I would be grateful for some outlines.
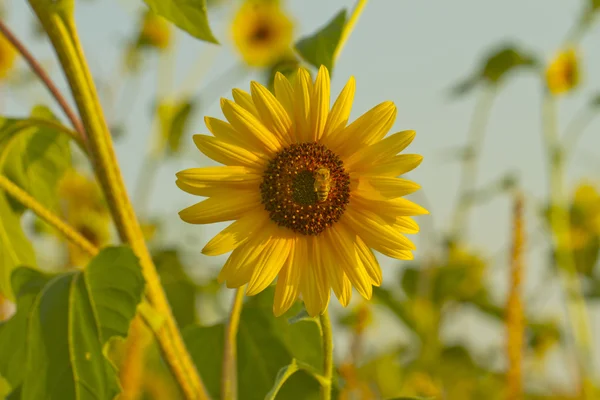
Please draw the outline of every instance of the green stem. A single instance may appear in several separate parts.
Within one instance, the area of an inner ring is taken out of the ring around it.
[[[468,227],[467,223],[468,213],[472,204],[472,198],[476,185],[477,174],[479,157],[481,153],[486,126],[490,115],[495,94],[495,88],[489,87],[485,87],[481,99],[477,102],[469,131],[467,142],[467,149],[462,162],[462,170],[458,187],[458,202],[455,209],[451,229],[451,238],[457,239],[466,235]]]
[[[338,59],[346,43],[366,5],[368,0],[358,0],[356,5],[350,17],[346,23],[339,42],[338,46],[335,51],[334,56],[334,61]]]
[[[205,399],[209,398],[189,354],[186,349],[167,300],[157,272],[145,243],[143,234],[128,196],[114,150],[112,141],[98,97],[97,92],[80,44],[75,25],[73,1],[61,0],[51,2],[44,0],[28,0],[45,29],[51,41],[60,61],[79,110],[85,129],[89,136],[89,148],[98,179],[104,191],[121,239],[129,244],[139,259],[146,282],[146,295],[150,303],[165,319],[164,324],[157,333],[157,340],[169,366],[187,399]]]
[[[333,340],[331,322],[329,316],[328,310],[325,310],[323,314],[320,315],[320,322],[322,333],[323,370],[323,375],[325,379],[321,382],[320,396],[321,400],[331,400],[332,383],[333,375]]]
[[[221,393],[221,398],[227,400],[237,400],[237,335],[243,303],[245,290],[245,286],[236,289],[228,324],[226,328],[224,349],[222,370]]]
[[[550,222],[554,243],[556,261],[559,276],[566,298],[567,314],[571,327],[578,366],[582,376],[583,386],[585,387],[593,375],[592,341],[587,310],[573,256],[571,244],[570,219],[564,185],[564,154],[559,141],[557,128],[555,99],[548,93],[546,93],[543,106],[543,121],[545,146],[547,154],[550,179],[550,201],[551,207]],[[592,395],[586,389],[587,398]]]

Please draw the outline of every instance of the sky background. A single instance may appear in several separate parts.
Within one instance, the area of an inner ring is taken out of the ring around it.
[[[474,106],[481,93],[477,90],[459,99],[450,98],[448,90],[478,68],[483,56],[496,46],[512,43],[546,61],[551,58],[578,17],[585,1],[545,0],[520,0],[492,1],[474,0],[434,1],[374,0],[369,2],[337,63],[332,83],[332,91],[337,94],[351,75],[356,76],[357,86],[352,120],[385,99],[394,101],[399,111],[392,132],[414,129],[418,135],[407,151],[424,155],[424,162],[408,176],[424,188],[412,198],[429,208],[431,215],[419,219],[423,232],[414,239],[417,245],[416,258],[424,257],[434,250],[430,245],[432,235],[448,230],[457,191],[460,164],[449,155],[464,144]],[[210,87],[204,109],[193,118],[191,129],[184,138],[184,156],[161,165],[149,205],[152,214],[167,220],[165,240],[184,246],[187,255],[202,267],[190,270],[195,277],[212,276],[225,259],[197,256],[207,240],[226,225],[194,226],[182,223],[176,212],[198,200],[175,187],[175,171],[211,163],[195,149],[190,135],[207,132],[202,119],[204,115],[222,117],[217,100],[220,95],[231,98],[230,89],[236,86],[248,91],[250,80],[260,75],[239,73],[237,56],[229,40],[230,6],[210,11],[211,26],[223,45],[217,46],[195,40],[183,32],[177,32],[176,56],[171,65],[162,65],[162,90],[170,94],[187,92],[198,96]],[[127,135],[117,141],[117,151],[126,183],[131,192],[135,189],[143,158],[150,146],[149,138],[152,132],[152,106],[157,88],[158,59],[149,56],[141,77],[135,82],[115,81],[123,43],[135,33],[138,11],[144,7],[141,0],[79,0],[77,4],[77,21],[84,49],[97,83],[109,81],[124,91],[117,104],[105,97],[105,105],[113,102],[118,121],[125,117]],[[480,161],[478,185],[483,186],[510,171],[518,174],[520,187],[533,199],[542,200],[548,191],[541,133],[541,81],[532,72],[514,74],[503,86],[494,103]],[[476,208],[472,214],[468,243],[493,261],[488,277],[497,296],[502,296],[507,274],[507,245],[510,239],[510,198],[504,195]],[[581,42],[584,81],[580,89],[559,101],[559,122],[563,128],[600,88],[600,55],[600,27],[599,23]],[[7,1],[9,12],[8,24],[50,70],[60,87],[66,87],[48,42],[34,38],[31,27],[33,16],[25,1]],[[311,33],[325,23],[342,8],[352,9],[354,1],[330,0],[289,0],[284,3],[296,22],[296,38]],[[600,166],[600,118],[589,126],[578,145],[568,171],[570,189],[582,178],[597,179]],[[457,340],[473,338],[483,350],[502,343],[498,326],[472,322],[475,317],[467,312],[457,327],[449,328],[448,336]],[[10,115],[25,115],[34,102],[52,103],[40,85],[32,84],[28,90],[2,99],[3,111]],[[528,226],[532,248],[528,256],[527,288],[530,292],[541,283],[539,273],[544,245],[532,246],[540,226],[530,200]],[[529,310],[560,316],[563,312],[559,293],[529,306]],[[394,341],[398,334],[382,316],[377,347]],[[384,271],[384,281],[394,278],[402,263],[380,257]],[[600,321],[595,315],[593,329],[600,333]],[[553,281],[543,282],[553,293]],[[115,116],[109,105],[109,119]]]

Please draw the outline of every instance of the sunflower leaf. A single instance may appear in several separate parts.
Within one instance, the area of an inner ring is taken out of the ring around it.
[[[209,24],[208,17],[206,0],[197,0],[193,1],[187,0],[143,0],[150,8],[154,12],[170,21],[180,28],[198,39],[212,43],[219,44],[213,34]]]
[[[347,13],[344,8],[332,19],[324,26],[315,33],[301,39],[297,42],[295,47],[304,60],[317,68],[323,65],[328,68],[331,75],[333,73],[334,61],[334,55],[339,45],[346,22]]]
[[[196,103],[184,100],[175,102],[167,101],[161,102],[158,107],[158,113],[161,130],[161,137],[166,143],[169,154],[177,154],[179,151],[182,137],[186,130],[192,113],[195,109]]]
[[[275,382],[272,389],[267,394],[265,397],[265,400],[275,400],[280,391],[285,383],[297,372],[304,371],[315,379],[320,382],[326,379],[322,376],[311,366],[295,359],[292,359],[292,362],[288,365],[280,369],[276,377]]]
[[[35,253],[32,244],[26,236],[21,226],[21,219],[19,214],[12,209],[4,193],[0,191],[0,293],[10,300],[14,300],[14,295],[10,285],[11,275],[16,268],[22,265],[35,266],[36,264]]]
[[[125,337],[142,296],[144,283],[137,258],[128,247],[114,247],[105,249],[92,260],[84,271],[73,271],[48,277],[30,268],[19,268],[13,274],[13,288],[17,294],[17,314],[0,327],[0,359],[10,361],[10,368],[19,370],[7,378],[22,400],[42,398],[67,400],[89,398],[86,394],[93,393],[93,398],[114,398],[120,390],[115,369],[105,356],[105,348],[112,338]]]

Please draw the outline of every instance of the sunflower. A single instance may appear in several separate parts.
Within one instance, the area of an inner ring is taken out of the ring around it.
[[[144,14],[139,35],[137,41],[138,47],[148,47],[155,48],[159,50],[164,50],[168,48],[171,42],[171,32],[169,22],[162,17],[150,11],[149,11]]]
[[[218,276],[219,281],[232,288],[248,284],[246,295],[258,294],[277,278],[273,310],[277,316],[284,314],[301,294],[310,316],[321,314],[328,305],[331,288],[344,307],[349,303],[353,285],[366,300],[372,296],[372,286],[380,286],[382,279],[380,267],[371,249],[397,259],[412,259],[415,245],[403,235],[418,233],[419,227],[409,216],[428,213],[425,209],[401,197],[420,189],[416,183],[396,177],[413,169],[420,164],[422,156],[413,154],[396,155],[410,144],[415,135],[415,131],[403,131],[384,138],[397,116],[393,102],[383,102],[348,125],[355,89],[355,79],[351,77],[330,110],[330,77],[326,68],[322,65],[313,84],[307,69],[299,68],[294,86],[281,74],[275,75],[274,94],[257,82],[251,82],[251,93],[233,89],[233,101],[221,99],[221,107],[227,122],[207,116],[204,120],[214,136],[194,135],[194,142],[201,152],[226,166],[188,169],[177,173],[177,185],[186,192],[209,198],[183,210],[179,214],[184,221],[194,224],[205,224],[223,221],[235,221],[207,243],[201,252],[212,256],[232,252]]]
[[[0,35],[0,79],[6,77],[11,69],[14,63],[16,56],[16,51],[10,42],[2,35]]]
[[[557,95],[569,92],[579,84],[581,75],[579,64],[576,51],[573,49],[568,49],[558,53],[555,59],[551,62],[546,71],[546,83],[549,90],[552,94]]]
[[[289,51],[293,36],[293,24],[277,2],[273,1],[246,0],[239,9],[232,22],[232,37],[235,45],[244,61],[251,66],[264,67],[275,63]]]

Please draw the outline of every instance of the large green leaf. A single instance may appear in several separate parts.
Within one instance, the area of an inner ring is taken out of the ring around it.
[[[36,124],[36,120],[49,121],[55,124],[59,124],[57,120],[49,109],[43,106],[37,106],[32,110],[31,119],[0,119],[0,169],[7,177],[48,208],[53,209],[57,206],[56,188],[59,181],[71,164],[70,138],[56,129],[46,125]]]
[[[26,312],[27,300],[30,304],[34,291],[25,291],[28,297],[22,298],[23,288],[29,285],[39,289],[40,275],[27,267],[15,270],[13,282],[17,282],[24,274],[34,278],[14,287],[21,296],[17,305],[23,307],[7,324],[21,325],[21,339],[26,347],[26,363],[19,365],[12,364],[11,368],[22,369],[22,382],[18,382],[18,377],[11,377],[11,384],[20,390],[20,399],[111,399],[120,392],[115,370],[104,354],[104,348],[112,337],[126,337],[130,323],[142,296],[144,284],[138,260],[130,249],[125,247],[113,247],[105,249],[91,261],[85,270],[65,273],[52,277],[38,293],[26,318],[26,331],[23,331],[23,322],[18,319],[21,312]],[[3,353],[2,357],[18,358],[19,354],[5,343],[0,342]],[[15,349],[22,348],[23,344],[12,343]]]
[[[208,19],[206,0],[144,0],[147,5],[157,14],[171,21],[177,26],[196,38],[213,43],[219,44],[211,30]]]
[[[153,257],[160,277],[163,288],[166,294],[174,316],[180,328],[182,329],[191,324],[197,322],[196,297],[199,288],[194,283],[185,272],[176,250],[165,250],[160,252]]]
[[[331,74],[333,73],[334,61],[334,55],[338,47],[346,21],[346,10],[341,10],[337,15],[315,33],[299,40],[296,44],[296,49],[305,61],[318,68],[322,65],[327,67]]]
[[[32,245],[26,236],[21,226],[21,216],[12,209],[4,193],[0,192],[0,292],[10,300],[14,300],[13,292],[10,283],[11,275],[15,268],[22,265],[35,266],[36,264],[35,253]]]
[[[272,390],[280,370],[288,365],[295,359],[321,372],[322,356],[319,329],[318,325],[312,321],[300,321],[291,325],[286,321],[300,310],[299,303],[287,313],[279,318],[274,317],[272,310],[274,292],[271,287],[260,294],[249,299],[244,305],[240,321],[237,346],[238,356],[238,392],[241,400],[263,399]],[[216,398],[220,398],[219,387],[223,348],[224,326],[221,324],[209,327],[190,326],[184,333],[184,338],[199,371],[203,377],[210,394]],[[281,390],[279,398],[292,399],[305,399],[318,398],[319,388],[318,383],[309,375],[298,372],[286,381]]]

